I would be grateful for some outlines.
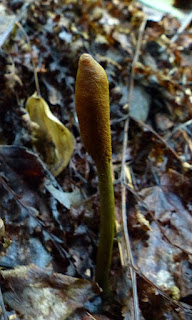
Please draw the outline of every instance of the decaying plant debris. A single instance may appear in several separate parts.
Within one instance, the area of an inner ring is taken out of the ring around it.
[[[4,270],[1,275],[2,307],[1,319],[6,319],[4,306],[8,315],[20,319],[61,319],[104,319],[189,320],[192,316],[192,269],[192,200],[191,196],[192,182],[192,146],[191,139],[192,95],[191,28],[190,24],[175,38],[181,22],[170,15],[163,15],[160,21],[153,21],[147,18],[140,3],[126,0],[100,1],[72,1],[5,1],[0,4],[1,15],[6,27],[0,30],[0,171],[0,215],[6,230],[1,233],[1,250],[0,263]],[[94,280],[99,228],[99,215],[96,170],[92,161],[85,151],[80,139],[78,121],[75,113],[74,92],[78,60],[83,51],[91,54],[106,70],[109,81],[111,113],[114,183],[116,203],[116,231],[111,272],[111,282],[113,289],[113,299],[102,305],[101,292]],[[40,150],[34,148],[30,119],[25,107],[26,100],[37,90],[33,67],[37,73],[41,95],[53,113],[75,137],[75,149],[68,166],[55,178],[49,170]],[[45,302],[39,305],[39,298]],[[45,306],[51,312],[45,312]]]

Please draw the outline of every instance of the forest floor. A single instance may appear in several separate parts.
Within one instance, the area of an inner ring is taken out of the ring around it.
[[[188,320],[192,319],[192,108],[192,29],[190,22],[177,32],[184,22],[168,14],[159,15],[153,11],[147,12],[140,2],[125,0],[101,1],[74,0],[42,1],[2,0],[0,6],[0,184],[1,287],[0,298],[1,314],[0,319],[70,320],[75,319],[118,320],[122,319],[137,320]],[[75,82],[79,57],[84,52],[91,54],[105,69],[109,80],[114,183],[116,210],[115,224],[116,230],[110,278],[112,298],[103,302],[102,291],[94,281],[96,256],[99,234],[99,206],[98,183],[95,165],[85,150],[81,141],[74,100]],[[66,160],[68,148],[62,148],[68,141],[65,135],[60,146],[57,142],[58,118],[73,135],[75,142],[73,154],[64,169],[62,165]],[[37,114],[37,122],[31,120],[26,108],[26,101],[36,90],[48,113]],[[39,131],[39,122],[45,129]]]

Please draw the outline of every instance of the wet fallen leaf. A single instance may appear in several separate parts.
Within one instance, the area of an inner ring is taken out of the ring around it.
[[[35,92],[31,97],[29,97],[26,103],[26,108],[29,114],[31,121],[37,124],[39,127],[31,126],[31,130],[33,139],[33,145],[43,157],[53,175],[56,176],[60,174],[69,162],[73,152],[74,144],[74,138],[70,132],[52,113],[44,99],[37,95]]]
[[[29,151],[24,147],[15,146],[11,145],[11,146],[7,145],[4,145],[0,146],[0,165],[1,165],[3,169],[3,173],[6,177],[7,173],[10,177],[11,171],[8,169],[6,169],[7,166],[13,170],[19,175],[21,175],[23,179],[29,183],[29,182],[34,185],[42,183],[42,182],[45,177],[45,170],[43,166],[43,165],[38,158],[33,152]]]
[[[96,284],[84,279],[79,279],[67,276],[44,269],[39,268],[34,265],[24,266],[13,269],[15,270],[2,271],[1,274],[4,279],[6,290],[4,294],[4,298],[9,307],[15,310],[18,317],[17,319],[25,318],[27,320],[31,319],[64,320],[73,315],[78,314],[78,309],[83,308],[85,303],[100,293],[100,289]]]

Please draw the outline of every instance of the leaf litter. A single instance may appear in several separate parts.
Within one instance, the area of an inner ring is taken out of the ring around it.
[[[3,9],[7,16],[20,23],[8,25],[0,36],[1,49],[0,54],[0,143],[1,218],[5,226],[5,234],[1,238],[1,248],[0,263],[4,269],[11,268],[2,272],[2,293],[8,315],[27,319],[180,319],[191,319],[191,298],[192,294],[191,279],[191,245],[192,214],[191,191],[191,78],[191,24],[187,26],[177,39],[173,38],[180,26],[180,21],[168,14],[163,14],[158,22],[148,18],[142,35],[138,32],[145,15],[141,3],[126,0],[102,1],[41,1],[37,0],[24,6],[23,1],[3,1]],[[74,87],[79,55],[84,52],[91,53],[106,70],[110,86],[114,181],[116,202],[116,226],[118,231],[115,238],[111,279],[113,290],[113,300],[101,306],[100,291],[94,282],[95,263],[99,226],[99,216],[96,169],[81,143],[74,107]],[[35,91],[34,65],[37,72],[41,97],[49,105],[50,111],[73,135],[76,143],[72,157],[67,167],[55,178],[50,171],[40,150],[35,148],[29,125],[29,116],[24,108],[27,100]],[[122,216],[123,206],[126,214],[125,226],[128,230],[132,259],[131,263],[127,255]],[[125,204],[121,199],[122,160],[125,168]],[[128,141],[123,156],[122,147],[125,138],[124,124],[129,114]],[[133,280],[136,284],[138,306],[132,296]],[[138,42],[140,46],[138,58],[134,61]],[[129,97],[133,89],[132,102]],[[129,84],[133,79],[133,88]]]

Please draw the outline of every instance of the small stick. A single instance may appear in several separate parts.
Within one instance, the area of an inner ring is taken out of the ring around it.
[[[36,89],[38,97],[39,96],[41,96],[40,92],[40,88],[38,78],[36,65],[34,59],[32,55],[31,58],[33,69],[34,76]],[[16,24],[22,31],[25,37],[29,47],[31,51],[32,54],[32,49],[30,40],[27,33],[26,32],[20,22],[17,21]]]
[[[129,117],[128,117],[124,125],[124,133],[123,146],[122,155],[121,178],[121,194],[122,210],[123,232],[125,243],[126,244],[127,258],[129,265],[134,266],[133,256],[132,253],[130,241],[129,237],[129,233],[127,228],[126,207],[126,190],[125,163],[125,157],[128,140]],[[143,21],[141,24],[139,31],[139,35],[138,39],[135,53],[133,61],[130,80],[129,93],[129,99],[128,104],[130,105],[132,98],[133,91],[134,85],[134,67],[138,60],[139,56],[139,51],[141,46],[141,42],[143,34],[146,24],[146,19],[145,17]],[[132,282],[133,290],[134,312],[134,318],[135,320],[139,320],[139,309],[137,289],[136,276],[135,270],[131,267],[130,268],[130,273]]]

